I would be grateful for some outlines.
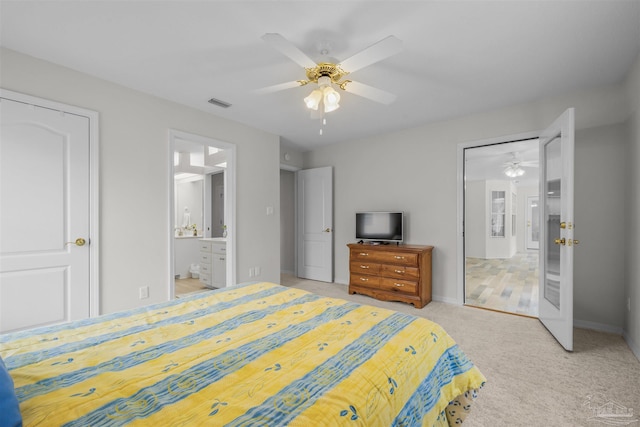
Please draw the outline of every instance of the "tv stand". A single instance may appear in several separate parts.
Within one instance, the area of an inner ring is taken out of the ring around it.
[[[412,304],[417,308],[421,308],[431,301],[432,255],[433,246],[403,245],[376,245],[348,244],[350,251],[350,270],[349,293],[353,294],[357,293],[367,295],[381,300],[406,302]]]

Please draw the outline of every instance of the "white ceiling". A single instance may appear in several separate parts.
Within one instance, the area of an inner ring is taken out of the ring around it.
[[[281,136],[284,143],[304,150],[510,105],[584,88],[612,84],[622,81],[640,51],[640,0],[560,1],[242,1],[12,1],[0,0],[0,41],[3,46],[145,92],[234,120]],[[353,73],[349,78],[398,95],[396,102],[387,106],[344,92],[339,110],[328,114],[323,136],[319,136],[320,121],[311,119],[302,101],[312,88],[299,87],[268,95],[256,95],[255,89],[304,78],[303,69],[259,38],[263,33],[280,33],[313,59],[320,60],[320,48],[330,46],[329,56],[343,60],[387,36],[394,35],[404,42],[403,52]],[[206,103],[213,97],[233,104],[227,110]]]
[[[465,166],[464,171],[466,181],[505,180],[513,181],[516,186],[537,186],[539,182],[539,144],[537,138],[526,140],[464,149]],[[503,173],[507,166],[514,161],[519,162],[520,166],[525,172],[523,176],[516,178],[509,178]]]

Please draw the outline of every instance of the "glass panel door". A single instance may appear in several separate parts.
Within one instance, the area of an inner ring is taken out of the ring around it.
[[[574,230],[573,217],[573,170],[574,148],[574,109],[567,109],[549,128],[544,131],[540,138],[540,200],[541,204],[540,239],[540,263],[539,290],[541,296],[539,308],[539,319],[565,349],[571,351],[573,347],[573,248],[574,244],[573,235]]]
[[[561,180],[560,174],[561,170],[560,154],[561,156],[560,143],[560,137],[556,137],[544,146],[544,158],[547,165],[544,184],[546,197],[545,198],[544,214],[546,225],[546,251],[544,260],[545,264],[545,277],[543,297],[559,310],[560,306],[560,220]]]
[[[539,209],[539,200],[537,196],[527,197],[527,234],[526,238],[527,244],[527,249],[539,249],[540,218]]]

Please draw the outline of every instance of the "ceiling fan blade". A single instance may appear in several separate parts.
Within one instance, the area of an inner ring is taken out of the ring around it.
[[[261,38],[277,50],[279,51],[304,68],[313,68],[318,65],[297,47],[278,33],[266,33]]]
[[[395,54],[402,50],[402,41],[394,36],[391,35],[366,48],[340,63],[342,69],[351,73]]]
[[[397,96],[388,92],[357,82],[352,81],[347,84],[345,89],[346,91],[377,102],[387,105],[392,103],[396,100]]]
[[[254,93],[259,94],[266,94],[288,89],[301,86],[300,81],[292,81],[288,82],[265,87],[255,90]]]

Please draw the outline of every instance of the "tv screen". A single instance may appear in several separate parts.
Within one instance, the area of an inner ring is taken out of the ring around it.
[[[403,241],[403,212],[356,212],[356,239],[376,241],[384,241],[399,242]]]

